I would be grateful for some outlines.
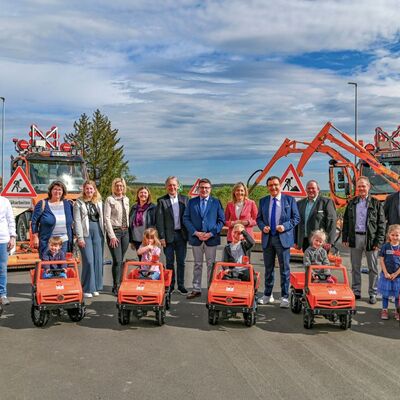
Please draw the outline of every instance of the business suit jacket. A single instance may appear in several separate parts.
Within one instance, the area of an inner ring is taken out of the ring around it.
[[[199,246],[203,243],[194,234],[196,231],[201,232],[211,232],[213,236],[205,242],[207,246],[215,246],[220,244],[220,233],[225,223],[224,211],[220,202],[217,198],[210,196],[207,205],[203,218],[201,215],[200,208],[200,197],[193,198],[189,200],[183,216],[183,220],[188,233],[189,243],[194,246]]]
[[[277,233],[283,248],[289,248],[294,245],[294,228],[299,222],[300,218],[296,201],[293,197],[287,195],[281,194],[281,216],[276,225],[283,225],[285,230],[281,233]],[[260,199],[259,208],[257,218],[257,224],[262,232],[262,247],[266,248],[268,244],[270,233],[267,234],[263,232],[264,227],[270,226],[269,207],[271,199],[270,195]]]
[[[175,228],[174,221],[174,217],[172,205],[169,194],[167,194],[157,199],[156,225],[159,236],[160,239],[164,239],[168,243],[172,243],[174,240],[174,234]],[[182,237],[187,241],[187,231],[185,226],[183,222],[183,217],[188,201],[188,197],[180,194],[178,194],[178,199],[180,220]]]
[[[241,220],[245,220],[249,222],[249,224],[245,226],[246,231],[253,237],[253,228],[256,224],[256,219],[258,210],[256,205],[254,201],[249,199],[246,199],[243,205],[243,207],[239,218],[236,217],[235,207],[235,203],[232,201],[228,202],[225,211],[225,216],[226,224],[228,227],[227,240],[232,242],[232,235],[233,227],[231,224],[232,221]]]
[[[394,224],[400,224],[399,202],[399,192],[396,192],[388,196],[384,204],[384,211],[385,217],[387,221],[387,227]]]
[[[310,235],[314,230],[323,229],[327,235],[327,243],[333,244],[336,239],[336,224],[337,216],[335,207],[333,201],[326,197],[319,195],[315,201],[314,205],[310,212],[307,222],[307,234]],[[297,202],[300,217],[300,221],[296,228],[296,244],[301,247],[305,236],[305,212],[308,199],[306,198]]]

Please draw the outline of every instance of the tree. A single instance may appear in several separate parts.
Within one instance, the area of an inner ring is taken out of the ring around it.
[[[127,178],[130,182],[135,179],[129,172],[128,162],[124,158],[123,144],[119,146],[118,129],[113,129],[111,125],[111,121],[97,109],[94,113],[91,122],[86,114],[82,114],[79,120],[73,124],[75,132],[68,135],[66,135],[66,139],[75,142],[78,148],[82,150],[84,156],[88,167],[90,179],[96,180],[98,184],[98,188],[103,198],[110,193],[111,189],[112,180],[117,177],[122,177]]]

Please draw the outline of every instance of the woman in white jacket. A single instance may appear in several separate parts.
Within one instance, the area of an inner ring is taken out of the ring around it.
[[[75,233],[77,237],[82,259],[82,284],[85,298],[90,298],[94,296],[98,296],[100,291],[103,290],[103,262],[104,240],[104,231],[103,206],[100,195],[96,187],[95,182],[89,180],[84,183],[81,197],[77,199],[74,205],[74,215]]]

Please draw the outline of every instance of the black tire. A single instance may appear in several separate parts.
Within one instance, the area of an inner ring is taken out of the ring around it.
[[[131,313],[130,310],[123,309],[119,309],[118,314],[118,320],[121,325],[128,325],[130,321],[130,317]]]
[[[208,313],[208,320],[209,324],[214,325],[216,325],[218,323],[219,315],[218,311],[213,310],[209,310]]]
[[[346,315],[341,315],[339,318],[340,324],[340,328],[344,330],[350,329],[352,321],[352,316],[348,314]]]
[[[48,323],[49,317],[49,312],[44,310],[40,310],[39,307],[32,305],[31,310],[31,316],[33,324],[38,327],[42,327],[46,325]]]
[[[302,309],[302,305],[301,298],[298,296],[296,294],[294,290],[291,290],[290,293],[290,307],[292,312],[296,314],[300,313]]]
[[[161,310],[157,310],[159,311],[156,311],[156,321],[157,325],[162,326],[165,322],[165,311]]]
[[[171,299],[171,294],[169,290],[168,290],[165,295],[165,306],[166,310],[169,310],[170,309]]]
[[[0,318],[2,314],[4,310],[4,309],[1,303],[0,306]]]
[[[304,310],[304,314],[303,319],[304,328],[309,329],[311,329],[313,326],[314,322],[314,318],[311,312],[307,310]]]
[[[24,214],[19,215],[16,228],[17,238],[18,241],[27,241],[29,240],[28,235],[29,237],[29,226],[25,212]]]
[[[80,308],[72,309],[68,309],[67,312],[69,317],[71,321],[75,322],[79,322],[80,321],[84,318],[85,314],[85,307],[83,306],[78,307]]]
[[[256,315],[254,311],[253,312],[245,313],[243,313],[243,315],[245,326],[250,327],[256,324]]]

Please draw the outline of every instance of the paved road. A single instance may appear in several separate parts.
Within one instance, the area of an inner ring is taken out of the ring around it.
[[[79,323],[54,319],[43,329],[33,327],[30,317],[30,289],[28,271],[9,272],[9,290],[12,303],[0,319],[1,366],[0,383],[0,399],[183,399],[284,399],[398,399],[400,395],[400,326],[393,319],[382,323],[378,316],[379,305],[371,306],[366,301],[366,275],[363,284],[365,299],[357,303],[358,311],[351,330],[343,331],[325,320],[318,320],[313,330],[307,332],[302,325],[302,316],[292,314],[290,310],[281,310],[277,304],[259,307],[257,326],[247,329],[240,319],[223,322],[214,327],[208,324],[204,296],[189,303],[182,295],[174,294],[171,308],[164,327],[158,327],[151,318],[134,321],[127,327],[120,326],[117,320],[115,298],[106,293],[87,303],[87,316]],[[190,249],[188,255],[187,287],[190,287],[193,259]],[[257,270],[262,271],[261,255],[255,252],[253,261]],[[105,281],[108,286],[111,282],[110,267],[106,266]],[[274,293],[279,297],[279,287],[276,281]],[[293,263],[292,269],[300,268],[299,264]]]

